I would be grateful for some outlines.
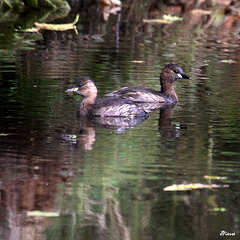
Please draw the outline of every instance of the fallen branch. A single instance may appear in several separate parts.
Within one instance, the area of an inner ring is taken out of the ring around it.
[[[65,24],[51,24],[41,23],[35,22],[35,28],[29,29],[27,30],[33,32],[37,32],[42,29],[46,30],[57,31],[64,31],[72,29],[74,29],[76,34],[78,34],[77,27],[74,25],[78,22],[79,18],[79,15],[77,15],[75,20],[71,23]]]

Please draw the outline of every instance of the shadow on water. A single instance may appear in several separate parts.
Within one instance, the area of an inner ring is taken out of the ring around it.
[[[165,6],[154,1],[126,1],[117,15],[109,13],[107,22],[99,4],[95,5],[89,1],[75,1],[70,4],[73,10],[66,19],[56,20],[55,23],[71,22],[79,12],[81,17],[77,25],[79,36],[70,30],[62,33],[42,31],[41,35],[11,31],[19,25],[19,19],[12,19],[1,15],[0,62],[0,148],[0,239],[28,240],[33,239],[140,239],[218,239],[222,230],[240,236],[239,210],[239,145],[240,141],[239,88],[239,13],[238,1],[232,1],[232,5],[222,5],[214,4],[211,8],[212,14],[205,12],[192,12],[196,7],[189,2]],[[76,119],[76,109],[80,101],[77,97],[67,98],[63,92],[78,75],[89,75],[96,80],[100,96],[124,86],[147,86],[155,89],[159,84],[159,70],[168,62],[177,62],[194,77],[192,81],[175,83],[179,99],[179,105],[154,111],[146,121],[126,122],[113,122],[108,119],[98,119],[97,123]],[[183,192],[164,192],[164,187],[174,184],[198,183],[228,185],[228,188],[200,189]],[[170,25],[143,23],[142,19],[160,18],[166,13],[185,18]],[[197,2],[197,9],[205,10],[212,1]],[[31,27],[36,18],[32,18],[21,26]],[[49,14],[51,20],[56,19]]]

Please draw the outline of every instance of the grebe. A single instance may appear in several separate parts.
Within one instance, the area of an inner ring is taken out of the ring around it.
[[[141,117],[148,118],[148,113],[135,103],[129,99],[118,98],[114,96],[109,97],[100,99],[97,99],[97,88],[93,81],[87,76],[83,76],[79,78],[70,89],[66,90],[67,93],[75,92],[81,95],[83,99],[80,104],[78,109],[78,113],[80,116],[84,116],[88,117],[92,116],[109,117]]]
[[[165,66],[162,71],[160,75],[160,79],[161,91],[159,91],[149,88],[141,87],[124,87],[118,90],[111,93],[107,94],[108,97],[116,97],[133,101],[137,103],[163,103],[161,104],[149,104],[149,108],[158,108],[164,105],[169,104],[175,104],[179,101],[177,95],[174,90],[173,83],[175,81],[183,78],[188,79],[192,79],[184,73],[181,67],[176,64],[171,63]],[[143,109],[147,108],[147,105],[143,105]]]

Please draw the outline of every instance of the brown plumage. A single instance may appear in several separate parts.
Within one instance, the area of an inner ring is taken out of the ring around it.
[[[115,117],[148,117],[148,113],[132,101],[128,99],[124,99],[115,97],[110,97],[99,99],[97,99],[97,89],[93,81],[87,76],[83,76],[78,79],[70,89],[66,90],[67,93],[76,92],[81,95],[83,99],[79,106],[78,110],[78,114],[82,116],[86,116]]]
[[[142,87],[124,87],[118,90],[108,94],[106,95],[110,97],[115,97],[132,100],[133,101],[139,103],[155,103],[170,104],[174,104],[178,102],[178,98],[177,95],[174,90],[173,83],[175,81],[182,78],[189,79],[190,79],[190,77],[186,75],[183,71],[181,67],[180,67],[176,64],[169,64],[165,66],[160,75],[160,79],[161,91],[158,91],[153,89]],[[152,108],[158,108],[163,105],[159,104],[153,104],[147,106],[152,106]]]

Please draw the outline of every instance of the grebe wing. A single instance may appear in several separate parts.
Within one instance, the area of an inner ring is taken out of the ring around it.
[[[115,97],[127,99],[131,100],[135,102],[165,102],[166,100],[164,96],[158,91],[150,88],[140,87],[124,87],[120,89],[115,91],[108,94],[106,95],[109,97]]]

